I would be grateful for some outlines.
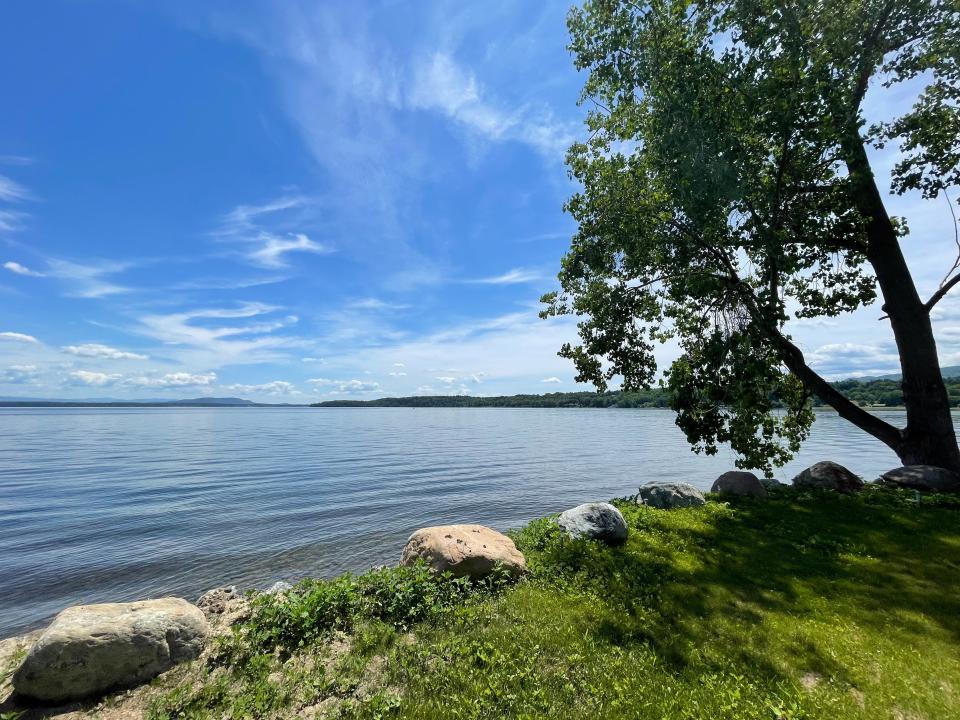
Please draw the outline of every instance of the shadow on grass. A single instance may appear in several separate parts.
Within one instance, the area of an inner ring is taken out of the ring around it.
[[[689,666],[727,668],[733,663],[776,679],[785,663],[797,676],[813,672],[855,685],[846,668],[822,647],[830,645],[832,628],[854,626],[920,649],[932,632],[960,641],[960,503],[952,499],[917,504],[911,493],[875,490],[852,496],[790,490],[762,499],[723,497],[698,510],[656,511],[624,501],[617,502],[632,529],[627,546],[612,549],[585,542],[570,542],[535,527],[520,540],[534,551],[533,565],[541,577],[573,573],[614,611],[598,623],[594,632],[603,642],[618,646],[645,643],[680,673]]]

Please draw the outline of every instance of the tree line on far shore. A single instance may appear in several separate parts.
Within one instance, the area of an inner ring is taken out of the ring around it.
[[[317,403],[315,407],[511,407],[544,408],[666,408],[670,406],[669,392],[661,387],[634,392],[612,391],[603,393],[589,392],[564,392],[483,397],[469,396],[429,396],[391,397],[372,400],[335,400]],[[898,407],[903,405],[903,398],[899,380],[887,379],[857,380],[851,379],[831,383],[834,387],[859,405],[870,406]],[[951,407],[960,407],[960,377],[944,378]]]

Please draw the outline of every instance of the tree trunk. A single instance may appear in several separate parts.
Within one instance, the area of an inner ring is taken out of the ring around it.
[[[841,147],[853,186],[853,196],[857,209],[866,220],[867,246],[866,255],[876,274],[884,301],[884,309],[889,317],[901,364],[902,384],[907,423],[898,446],[893,448],[904,464],[928,464],[960,472],[960,456],[947,393],[942,376],[928,309],[921,300],[905,260],[894,228],[886,211],[858,131],[851,130]]]

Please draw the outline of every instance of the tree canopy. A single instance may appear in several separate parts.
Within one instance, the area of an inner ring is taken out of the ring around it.
[[[925,0],[740,0],[693,2],[686,0],[594,0],[572,10],[568,20],[575,65],[588,72],[582,100],[589,103],[589,140],[569,149],[568,170],[582,188],[565,206],[580,226],[562,263],[559,292],[546,294],[544,315],[576,314],[581,342],[560,349],[577,366],[578,378],[604,389],[616,377],[627,391],[649,386],[656,376],[654,345],[675,338],[683,354],[665,374],[678,424],[696,449],[710,453],[726,441],[740,454],[739,465],[767,470],[786,461],[810,431],[813,394],[905,456],[954,467],[959,459],[928,312],[960,276],[946,279],[941,292],[926,302],[920,300],[898,244],[909,232],[904,220],[887,215],[869,163],[867,146],[898,142],[904,153],[893,174],[893,190],[934,196],[960,181],[960,4]],[[879,284],[901,357],[909,427],[896,429],[857,406],[810,368],[784,328],[791,318],[832,317],[875,301]],[[893,85],[917,78],[928,81],[915,104],[889,123],[867,126],[862,106],[869,84]],[[921,409],[940,424],[923,429]],[[918,438],[940,433],[934,444]]]

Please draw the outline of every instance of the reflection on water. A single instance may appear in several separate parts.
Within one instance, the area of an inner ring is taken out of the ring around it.
[[[327,576],[396,561],[405,538],[418,526],[475,521],[503,530],[581,502],[633,494],[639,484],[654,479],[684,480],[706,489],[718,474],[734,466],[729,451],[709,458],[692,453],[667,410],[495,409],[313,409],[235,408],[93,409],[0,409],[0,638],[37,623],[76,602],[116,601],[170,594],[194,598],[203,590],[227,582],[250,588],[309,575]],[[777,474],[782,481],[816,460],[835,459],[868,479],[899,464],[893,452],[831,413],[822,413],[801,455]],[[899,423],[903,413],[880,413]]]

